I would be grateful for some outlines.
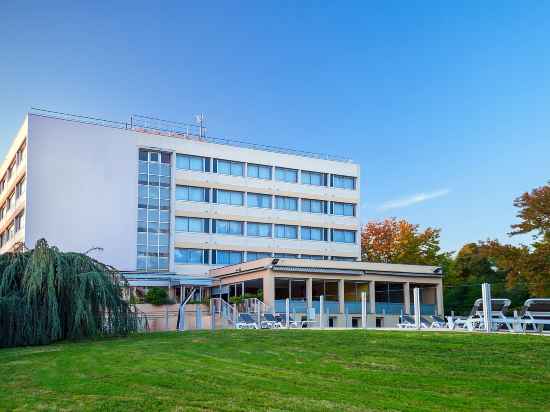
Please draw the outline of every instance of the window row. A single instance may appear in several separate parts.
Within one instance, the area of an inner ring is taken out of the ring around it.
[[[274,167],[266,165],[214,158],[190,155],[176,154],[176,168],[182,170],[188,170],[206,172],[212,172],[220,174],[245,177],[244,176],[260,179],[273,180],[273,168],[275,171],[274,176],[276,181],[305,184],[319,186],[327,186],[355,190],[356,188],[356,178],[352,176],[347,176],[281,167]]]
[[[237,264],[256,260],[264,258],[291,258],[317,260],[335,260],[356,261],[357,259],[353,257],[339,257],[335,256],[331,257],[323,255],[317,255],[278,253],[265,252],[222,250],[194,249],[175,248],[175,264],[202,264],[225,265]]]
[[[0,208],[0,220],[4,218],[15,206],[16,203],[22,195],[24,195],[26,191],[26,179],[23,177],[16,185],[15,189],[12,192],[7,198],[3,205]]]
[[[250,222],[216,219],[177,216],[175,220],[175,232],[213,233],[218,234],[225,234],[239,236],[261,237],[285,239],[294,239],[322,241],[331,241],[343,243],[355,243],[357,231],[304,226]],[[160,226],[154,223],[154,227],[161,233],[168,233],[170,224],[166,223],[164,227],[165,232],[161,231],[163,227],[161,222]],[[147,222],[141,220],[138,224],[138,231],[147,231],[145,229]],[[149,222],[149,228],[152,222]]]
[[[24,159],[26,152],[26,139],[21,145],[17,151],[14,157],[8,167],[4,175],[0,181],[0,194],[6,189],[7,184],[10,180],[15,174],[15,172]]]
[[[16,233],[25,228],[25,211],[23,210],[17,215],[4,231],[0,235],[0,248],[5,245],[13,239]]]
[[[298,211],[301,203],[300,211],[308,213],[328,214],[346,216],[356,216],[356,205],[352,203],[332,202],[322,200],[272,195],[266,194],[215,189],[193,186],[188,186],[176,185],[176,200],[180,201],[192,201],[209,203],[211,198],[213,203],[241,206],[260,208]],[[163,193],[159,194],[156,190],[152,196],[163,198]],[[140,184],[140,198],[142,195],[142,189]],[[143,196],[148,195],[143,188]],[[164,194],[169,197],[169,189]]]

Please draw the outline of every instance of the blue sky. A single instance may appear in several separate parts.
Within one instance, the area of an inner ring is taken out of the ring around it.
[[[506,234],[515,219],[514,197],[549,180],[550,56],[548,52],[550,2],[475,2],[318,2],[163,2],[162,8],[134,1],[93,3],[58,2],[55,6],[41,2],[31,3],[3,2],[0,8],[0,152],[4,152],[30,106],[121,120],[138,113],[187,122],[199,111],[207,114],[209,135],[353,157],[362,167],[362,217],[364,221],[394,216],[422,225],[442,228],[442,246],[454,251],[467,242],[494,237],[509,242]]]

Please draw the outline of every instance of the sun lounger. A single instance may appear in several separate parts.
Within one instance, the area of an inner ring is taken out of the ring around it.
[[[448,325],[450,329],[466,329],[470,331],[481,330],[485,329],[485,322],[483,310],[483,300],[480,298],[475,301],[469,316],[467,317],[447,317],[448,321]],[[511,332],[513,329],[513,318],[506,317],[506,313],[511,303],[509,299],[496,298],[491,300],[492,315],[491,320],[492,329],[497,330],[505,328]]]
[[[287,323],[286,314],[284,313],[280,313],[275,316],[278,321],[285,327],[287,327]],[[293,328],[298,328],[302,326],[298,323],[298,322],[293,319],[291,315],[289,315],[288,323],[288,327]]]
[[[435,316],[427,317],[421,317],[421,324],[423,325],[427,325],[428,328],[434,329],[446,328],[447,324],[445,320],[440,317],[433,315]]]
[[[239,316],[238,321],[235,326],[238,329],[259,329],[259,325],[257,323],[250,314],[246,313],[240,313]]]
[[[273,314],[269,313],[265,313],[263,316],[263,319],[261,323],[261,327],[263,328],[267,328],[271,329],[276,328],[282,328],[282,326],[281,322],[277,320]]]
[[[520,317],[519,321],[524,332],[532,331],[537,332],[542,332],[546,325],[550,325],[550,298],[532,298],[525,301]]]
[[[410,315],[405,314],[400,316],[400,322],[398,323],[398,327],[401,328],[411,329],[416,327],[415,317]],[[429,328],[431,323],[425,318],[424,317],[420,317],[420,327],[423,328]]]

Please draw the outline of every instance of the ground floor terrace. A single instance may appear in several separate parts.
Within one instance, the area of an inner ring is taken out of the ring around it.
[[[420,292],[421,314],[426,315],[443,315],[443,303],[442,275],[439,268],[431,266],[381,264],[362,262],[308,261],[295,259],[262,259],[257,261],[234,265],[212,270],[210,274],[213,280],[212,296],[220,297],[227,301],[236,301],[232,297],[244,297],[257,296],[265,305],[266,312],[283,313],[287,310],[298,320],[317,320],[322,307],[329,327],[358,327],[361,320],[362,306],[366,305],[367,327],[392,327],[396,325],[400,315],[414,313],[413,289],[418,288]]]

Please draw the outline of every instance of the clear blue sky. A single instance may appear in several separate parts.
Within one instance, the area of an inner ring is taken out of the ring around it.
[[[485,2],[358,2],[354,3],[286,2],[164,2],[161,8],[150,2],[115,2],[49,5],[45,2],[2,2],[0,9],[0,150],[3,154],[31,105],[125,121],[131,112],[190,122],[196,113],[206,112],[210,135],[349,156],[362,166],[363,221],[393,216],[426,226],[442,227],[442,244],[446,250],[455,250],[466,242],[495,237],[508,242],[506,232],[515,220],[514,197],[550,179],[550,52],[550,2],[489,1]]]

